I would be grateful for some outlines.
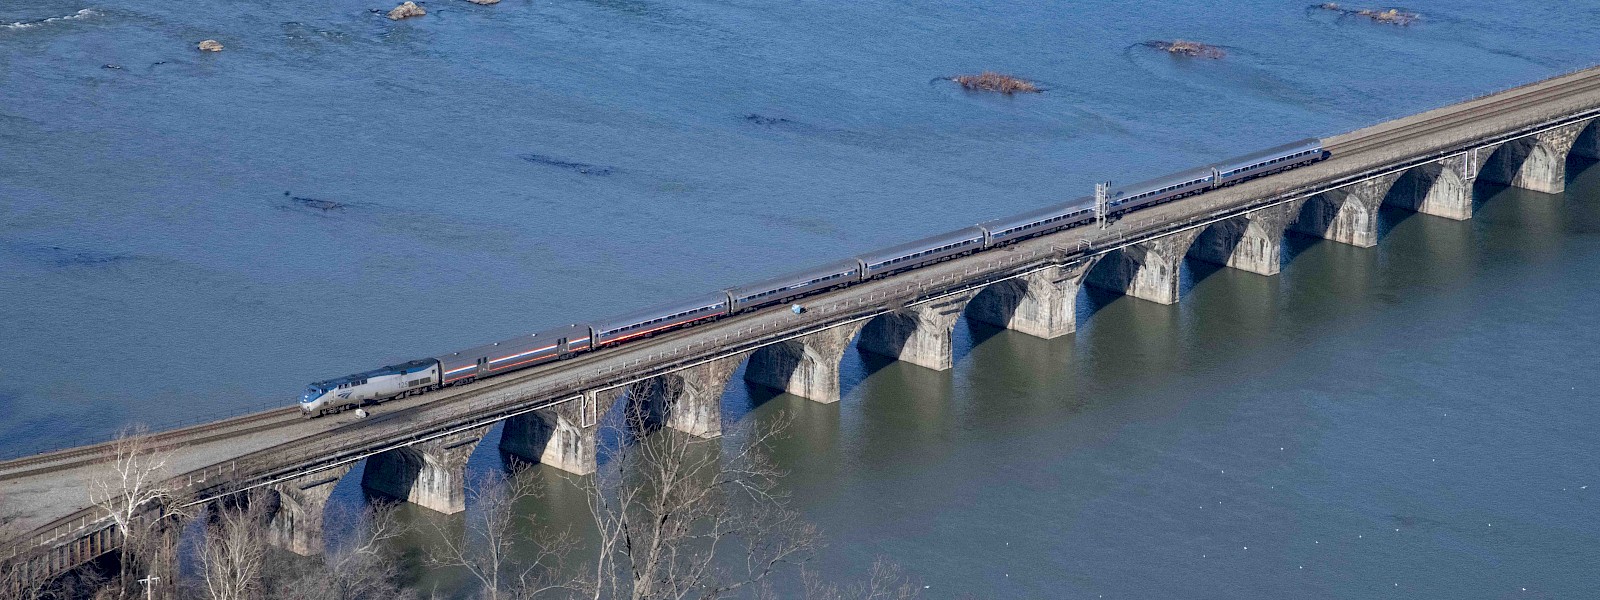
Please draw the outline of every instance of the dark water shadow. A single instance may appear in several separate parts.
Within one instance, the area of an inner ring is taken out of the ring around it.
[[[1386,204],[1381,204],[1378,209],[1375,217],[1377,221],[1377,242],[1382,244],[1398,226],[1417,215],[1415,211]]]
[[[1187,298],[1200,283],[1212,275],[1227,268],[1226,266],[1186,256],[1179,264],[1179,294],[1180,302]]]
[[[1280,263],[1283,269],[1287,269],[1294,259],[1319,243],[1327,241],[1322,238],[1290,230],[1286,231],[1280,251]]]
[[[1075,306],[1075,318],[1079,328],[1083,327],[1089,320],[1093,316],[1108,306],[1125,297],[1123,293],[1084,284],[1080,286],[1078,297]]]

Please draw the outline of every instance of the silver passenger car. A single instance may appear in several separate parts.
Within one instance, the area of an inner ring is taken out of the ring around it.
[[[878,276],[924,265],[950,257],[973,252],[983,248],[987,237],[983,228],[975,226],[934,236],[857,256],[863,266],[863,279]]]
[[[1309,138],[1295,142],[1219,162],[1215,166],[1219,173],[1218,185],[1226,185],[1255,176],[1270,173],[1319,161],[1326,157],[1320,139]]]
[[[1094,220],[1094,199],[1090,197],[1081,197],[1068,202],[982,223],[978,225],[987,231],[988,239],[985,247],[1007,243]]]
[[[756,283],[730,288],[728,292],[732,301],[732,312],[736,313],[744,310],[786,301],[798,296],[859,281],[861,277],[861,265],[855,258],[780,276]]]
[[[1211,189],[1215,180],[1215,169],[1210,165],[1186,170],[1119,188],[1113,191],[1109,200],[1109,209],[1113,212],[1123,212]]]
[[[596,348],[662,332],[678,327],[723,316],[729,313],[729,296],[725,290],[713,294],[642,310],[611,318],[597,321],[592,325],[594,338],[593,343]]]
[[[441,378],[445,384],[452,384],[537,365],[589,349],[590,345],[590,326],[579,324],[573,324],[434,357],[441,364]]]

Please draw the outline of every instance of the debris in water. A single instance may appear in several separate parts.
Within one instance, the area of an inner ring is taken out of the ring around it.
[[[408,0],[386,13],[388,18],[395,21],[413,17],[418,17],[426,15],[426,11],[420,7],[412,0]]]
[[[113,70],[123,70],[123,67],[115,64],[109,63],[103,65],[103,68]]]
[[[978,75],[961,75],[950,79],[966,89],[973,90],[997,92],[1005,94],[1024,93],[1037,93],[1041,91],[1036,84],[1027,80],[1012,76],[990,71],[986,71]]]
[[[567,161],[544,155],[532,153],[518,155],[518,158],[533,163],[568,169],[586,175],[605,176],[611,174],[613,168],[606,166]]]
[[[223,45],[219,42],[213,39],[209,39],[201,41],[197,44],[197,48],[202,51],[211,52],[219,52],[223,50]]]
[[[466,0],[469,2],[480,5],[491,5],[496,4],[500,2],[500,0]]]
[[[294,202],[306,207],[327,212],[342,209],[349,205],[334,201],[320,199],[295,196],[291,196],[290,192],[286,191],[283,193]]]
[[[770,117],[754,113],[750,113],[745,116],[746,121],[760,125],[768,126],[777,125],[786,125],[795,124],[795,122],[789,119],[778,117]]]
[[[1327,2],[1313,7],[1318,9],[1336,12],[1348,16],[1358,16],[1367,18],[1377,23],[1390,24],[1401,26],[1409,26],[1421,18],[1419,13],[1404,11],[1396,8],[1378,9],[1371,8],[1361,9],[1346,8],[1335,2]]]
[[[1226,56],[1226,52],[1220,47],[1204,43],[1179,39],[1181,40],[1163,41],[1158,40],[1146,42],[1143,45],[1177,55],[1201,58],[1220,59]]]

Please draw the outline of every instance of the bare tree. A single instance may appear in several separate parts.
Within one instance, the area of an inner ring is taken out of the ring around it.
[[[459,538],[440,528],[439,547],[430,552],[427,561],[432,566],[462,569],[478,581],[481,596],[487,600],[531,598],[540,594],[568,589],[568,585],[549,575],[563,571],[566,550],[572,546],[567,535],[537,536],[528,534],[534,525],[532,520],[517,517],[516,504],[539,495],[535,480],[527,473],[518,471],[511,474],[489,473],[475,478],[474,485],[468,487],[469,500],[473,507],[468,514],[466,536]],[[518,560],[517,553],[519,549],[528,554]]]
[[[30,581],[25,564],[27,556],[11,556],[0,559],[0,597],[9,598],[15,597],[19,600],[34,600],[45,596],[40,582]],[[20,538],[23,533],[20,528],[14,525],[17,517],[14,511],[0,512],[0,544],[11,542],[21,544]],[[0,493],[0,507],[6,506],[5,496]]]
[[[599,539],[595,565],[583,582],[586,596],[598,599],[608,598],[657,599],[716,598],[751,592],[782,566],[803,563],[816,550],[817,532],[788,507],[776,486],[780,472],[765,455],[767,443],[785,426],[781,423],[752,430],[725,452],[718,440],[707,440],[670,431],[622,444],[613,454],[607,468],[589,481],[589,502]],[[640,432],[648,427],[650,411],[640,403],[626,413],[628,429]]]
[[[349,517],[357,525],[356,529],[333,544],[323,556],[311,559],[278,555],[269,570],[267,581],[270,597],[276,600],[407,600],[415,596],[413,591],[401,589],[398,584],[399,568],[396,559],[385,550],[389,544],[410,531],[397,517],[397,504],[377,504]],[[330,511],[329,518],[343,519],[339,510]]]
[[[826,581],[814,572],[807,571],[803,578],[806,600],[911,600],[920,596],[920,592],[916,587],[903,573],[900,567],[884,558],[880,557],[874,561],[867,580],[858,584],[842,587],[836,583]]]
[[[108,515],[122,539],[117,582],[120,597],[143,596],[141,585],[158,585],[154,577],[175,574],[176,533],[174,523],[182,519],[182,506],[172,485],[168,453],[158,451],[142,427],[123,431],[105,453],[103,469],[91,477],[89,483],[89,501]],[[159,585],[170,586],[176,582],[164,581]]]
[[[212,516],[200,545],[199,555],[206,594],[212,600],[252,600],[262,595],[263,573],[268,548],[265,536],[269,516],[265,509],[266,499],[259,491],[249,491],[212,503]]]

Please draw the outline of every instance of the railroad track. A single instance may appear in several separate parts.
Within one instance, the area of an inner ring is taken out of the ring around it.
[[[285,407],[183,428],[147,434],[146,439],[152,449],[167,449],[216,441],[230,437],[255,433],[291,424],[299,420],[298,411],[293,407]],[[97,444],[51,452],[0,462],[0,481],[66,470],[101,462],[108,453],[112,452],[116,442],[109,441]]]
[[[1328,147],[1334,154],[1362,152],[1408,139],[1427,136],[1460,125],[1464,122],[1476,121],[1515,110],[1531,102],[1540,102],[1580,95],[1600,90],[1600,73],[1593,73],[1576,82],[1546,88],[1484,103],[1466,110],[1459,110],[1403,125]]]

